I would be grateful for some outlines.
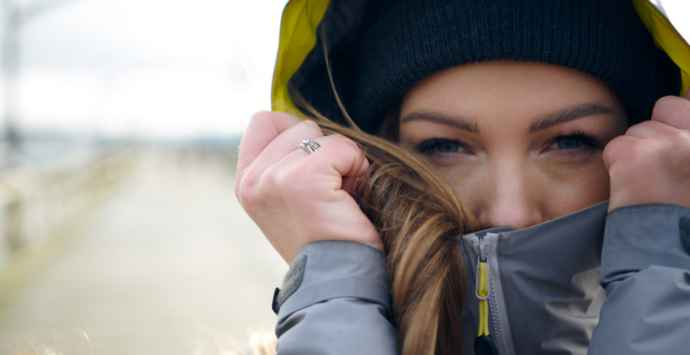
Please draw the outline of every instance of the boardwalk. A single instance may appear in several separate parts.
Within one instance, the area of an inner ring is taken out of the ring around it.
[[[77,234],[18,295],[9,306],[0,311],[0,355],[40,351],[44,346],[67,355],[114,355],[159,354],[172,355],[223,354],[223,349],[216,348],[215,341],[224,344],[247,341],[248,330],[272,330],[275,320],[270,304],[274,287],[278,286],[287,267],[239,206],[232,192],[233,180],[228,168],[214,159],[199,160],[162,154],[149,154],[142,159],[142,169],[96,212],[94,217],[82,224]]]

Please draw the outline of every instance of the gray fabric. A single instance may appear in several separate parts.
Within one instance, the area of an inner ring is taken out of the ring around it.
[[[390,298],[385,265],[385,256],[380,251],[358,243],[338,241],[325,241],[308,244],[299,252],[296,258],[306,256],[309,261],[306,265],[304,276],[301,286],[280,308],[276,330],[278,338],[277,350],[279,355],[306,354],[370,354],[393,355],[397,353],[395,329],[389,320],[390,314]]]
[[[476,268],[477,255],[473,251],[470,243],[460,243],[459,245],[465,267],[467,284],[465,299],[461,317],[463,326],[463,354],[474,354],[474,341],[477,336],[478,326],[478,303],[475,294],[476,276],[475,272]],[[509,232],[515,230],[511,227],[497,227],[491,229],[478,232],[471,234],[482,237],[488,232],[494,233]],[[495,334],[495,327],[493,319],[489,319],[489,325],[492,336]],[[469,236],[463,236],[466,240]]]
[[[606,288],[607,300],[601,310],[601,318],[593,336],[588,354],[593,355],[617,353],[624,354],[687,354],[690,346],[690,256],[682,249],[681,238],[682,220],[690,215],[690,210],[679,206],[658,204],[627,207],[612,211],[607,218],[600,283]]]
[[[588,355],[606,355],[615,354],[638,355],[656,354],[673,355],[689,354],[690,350],[690,271],[677,268],[660,266],[651,266],[639,272],[630,274],[626,279],[610,283],[606,289],[608,298],[601,311],[601,317],[591,342]]]
[[[462,310],[461,317],[463,328],[463,355],[474,354],[474,341],[477,336],[479,315],[478,303],[475,295],[476,275],[473,271],[476,267],[476,257],[470,247],[465,243],[460,243],[460,249],[465,267],[467,284],[465,298],[465,303]],[[491,329],[493,329],[493,324],[490,324]]]
[[[279,338],[276,348],[278,355],[397,355],[397,338],[395,329],[386,317],[387,308],[379,304],[356,298],[335,298],[317,303],[286,316],[280,315],[276,328],[276,334]]]
[[[598,313],[605,295],[597,280],[600,262],[600,254],[608,203],[604,202],[558,219],[517,231],[496,228],[487,232],[499,234],[495,236],[484,236],[487,230],[464,236],[465,243],[461,247],[469,256],[462,255],[471,262],[465,267],[475,271],[477,255],[472,251],[471,242],[473,236],[488,238],[492,245],[489,255],[491,293],[489,298],[490,322],[490,332],[496,341],[501,354],[585,354],[590,338],[598,319]],[[477,331],[476,315],[470,316],[463,311],[463,326],[466,331],[465,342],[472,341]],[[472,313],[476,312],[476,297],[471,293],[465,306]],[[472,287],[477,281],[468,276],[468,282]],[[465,354],[474,354],[466,344]]]
[[[599,311],[605,298],[605,293],[598,283],[601,249],[608,203],[602,203],[589,208],[546,223],[509,233],[502,233],[498,239],[498,260],[506,305],[506,309],[516,353],[521,354],[586,354],[589,341],[598,320]]]
[[[690,210],[670,205],[644,205],[616,210],[606,218],[607,203],[603,203],[547,223],[517,231],[502,230],[496,237],[489,258],[497,262],[498,276],[491,276],[491,282],[502,290],[499,304],[492,303],[490,312],[496,312],[500,323],[507,319],[506,349],[502,354],[625,354],[682,354],[690,347],[690,258],[680,243],[679,219],[690,215]],[[390,320],[390,306],[384,253],[358,243],[327,241],[308,244],[297,256],[307,255],[308,261],[301,286],[281,307],[276,328],[279,355],[310,354],[397,354],[396,331]],[[468,284],[465,304],[462,314],[465,345],[463,355],[475,354],[472,346],[477,330],[477,301],[474,295],[476,255],[469,244],[460,241],[460,250],[465,260]],[[494,335],[498,325],[490,318],[490,330]],[[600,255],[603,255],[601,274],[597,281]],[[605,285],[608,298],[604,301],[604,291],[598,284]],[[602,247],[604,224],[606,231]],[[601,319],[597,325],[601,306]]]
[[[307,254],[309,261],[306,266],[303,280],[299,289],[282,304],[278,317],[283,317],[312,304],[339,297],[352,297],[376,303],[388,309],[390,300],[385,263],[385,256],[380,251],[362,244],[340,241],[322,241],[309,244],[300,250],[295,259]]]
[[[679,228],[681,243],[688,254],[690,254],[690,217],[681,217],[679,223]]]
[[[284,278],[281,288],[277,292],[274,296],[273,306],[272,307],[274,312],[278,314],[279,310],[282,305],[300,286],[303,280],[307,261],[307,255],[302,255],[295,258]]]
[[[625,207],[612,211],[607,218],[606,236],[604,241],[600,281],[603,286],[618,279],[627,277],[625,274],[642,270],[652,265],[657,265],[673,267],[684,269],[690,269],[690,257],[684,250],[680,240],[680,235],[678,227],[680,218],[690,216],[690,210],[678,206],[661,204],[644,205]]]

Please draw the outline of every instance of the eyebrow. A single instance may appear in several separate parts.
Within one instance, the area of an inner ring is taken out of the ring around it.
[[[476,121],[472,122],[461,117],[438,112],[432,111],[423,111],[419,112],[415,112],[408,115],[401,120],[401,123],[412,121],[425,121],[437,123],[453,127],[462,129],[475,134],[479,133],[479,129]]]
[[[562,123],[589,116],[597,114],[605,114],[620,113],[617,110],[607,107],[595,104],[584,104],[565,109],[536,120],[530,125],[529,133],[533,133]]]

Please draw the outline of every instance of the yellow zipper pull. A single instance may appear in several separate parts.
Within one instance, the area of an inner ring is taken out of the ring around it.
[[[475,355],[498,355],[497,348],[489,332],[489,306],[488,301],[490,293],[489,282],[489,276],[488,255],[491,245],[488,241],[480,240],[475,235],[473,238],[473,247],[478,256],[476,279],[476,285],[475,294],[479,302],[479,318],[478,335],[475,341]]]
[[[488,289],[488,266],[486,261],[482,262],[478,262],[477,279],[477,296],[479,300],[479,327],[478,336],[489,335],[488,322],[488,298],[489,294]]]

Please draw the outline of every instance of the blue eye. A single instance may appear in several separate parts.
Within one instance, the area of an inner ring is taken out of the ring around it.
[[[466,150],[459,141],[447,139],[440,139],[436,138],[424,142],[418,146],[418,149],[421,153],[426,154],[434,152],[443,153],[455,153],[460,152]]]
[[[437,151],[442,152],[457,152],[461,149],[460,145],[456,142],[446,141],[447,142],[442,142],[435,147]]]
[[[552,142],[549,148],[557,150],[572,150],[588,148],[596,148],[601,144],[593,138],[579,132],[574,132],[573,134],[567,135],[562,135],[555,138]]]
[[[556,141],[555,143],[558,149],[573,149],[579,147],[582,142],[580,140],[570,137],[566,137]]]

